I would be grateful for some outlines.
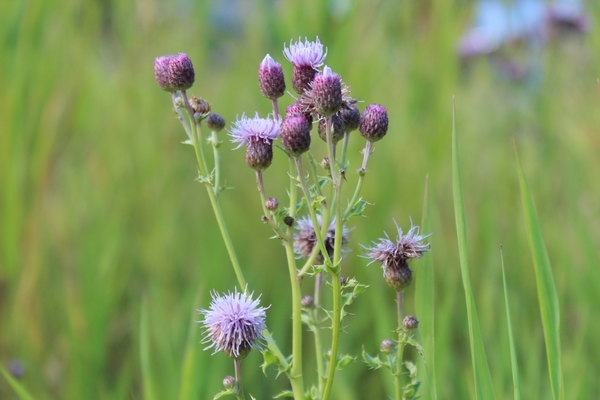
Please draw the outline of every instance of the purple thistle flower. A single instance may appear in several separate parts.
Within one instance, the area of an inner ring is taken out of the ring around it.
[[[193,85],[195,78],[195,74],[193,65],[187,54],[183,53],[178,54],[163,56],[156,58],[154,62],[154,69],[156,81],[162,89],[169,92],[184,91],[188,89]]]
[[[430,251],[429,244],[422,241],[430,235],[419,235],[419,227],[413,225],[405,235],[401,229],[396,224],[398,235],[395,243],[390,240],[386,232],[386,237],[379,240],[379,242],[373,242],[373,246],[369,248],[363,246],[367,252],[366,257],[372,260],[369,264],[378,261],[382,263],[382,267],[384,271],[389,268],[399,268],[408,267],[408,260],[416,258],[421,258],[425,252]]]
[[[246,156],[246,162],[252,168],[258,171],[266,169],[271,164],[273,156],[272,145],[274,140],[280,135],[281,125],[280,119],[276,119],[268,118],[264,119],[259,117],[257,112],[254,118],[249,118],[244,115],[234,123],[230,131],[231,141],[239,144],[236,149],[245,144],[247,145]]]
[[[286,58],[296,67],[304,67],[308,66],[315,70],[323,64],[327,54],[327,49],[323,47],[318,37],[317,36],[315,42],[310,42],[306,37],[304,43],[302,43],[300,38],[295,45],[292,40],[288,49],[284,44],[284,50],[283,52]]]
[[[222,297],[215,291],[211,292],[212,299],[209,310],[201,309],[197,311],[204,315],[203,326],[206,330],[202,343],[211,343],[204,350],[213,348],[215,353],[223,351],[229,356],[237,359],[241,359],[247,356],[252,348],[263,350],[265,339],[262,332],[266,329],[265,318],[267,308],[259,307],[259,299],[252,299],[253,293],[240,293],[235,290],[233,294],[229,292]]]
[[[295,90],[299,95],[310,89],[311,84],[318,71],[317,68],[323,65],[327,53],[327,49],[323,50],[323,46],[317,37],[315,42],[310,42],[305,38],[304,44],[299,40],[295,45],[291,40],[289,49],[284,44],[284,56],[293,64],[292,85]]]
[[[286,88],[284,74],[281,65],[274,60],[268,53],[260,64],[258,72],[259,84],[260,89],[263,95],[267,98],[274,100],[283,96]]]
[[[297,221],[298,225],[298,231],[294,236],[294,250],[296,254],[302,257],[308,257],[312,254],[314,250],[318,248],[317,239],[314,227],[311,218],[306,216]],[[335,241],[335,217],[330,224],[324,238],[325,243],[325,247],[328,253],[329,257],[333,256],[334,245]],[[342,252],[348,251],[347,250],[346,246],[349,240],[349,229],[344,226],[342,230]],[[317,259],[317,263],[324,263],[323,255],[319,252]],[[322,219],[321,215],[317,215],[318,224],[320,230],[322,223]]]
[[[362,115],[359,126],[359,130],[362,136],[372,143],[380,140],[386,135],[388,128],[388,117],[386,108],[380,105],[372,104],[367,106]]]
[[[312,96],[315,109],[319,114],[327,117],[339,111],[342,105],[343,96],[342,93],[342,82],[340,76],[332,71],[328,66],[325,66],[322,73],[317,74],[314,78],[311,86],[312,90]]]

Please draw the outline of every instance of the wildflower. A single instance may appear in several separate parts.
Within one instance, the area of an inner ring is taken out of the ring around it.
[[[315,230],[312,221],[309,217],[304,217],[297,221],[299,230],[294,236],[294,249],[297,254],[303,257],[309,257],[318,246]],[[331,258],[333,254],[335,239],[335,218],[329,226],[324,238],[325,247],[329,257]],[[343,226],[342,233],[342,250],[344,251],[349,239],[348,240],[349,229]],[[320,251],[317,260],[317,264],[321,264],[325,261]],[[322,217],[317,215],[318,224],[320,230],[322,223]]]
[[[184,91],[188,89],[193,85],[195,78],[195,74],[192,62],[185,53],[179,53],[179,54],[163,56],[156,58],[154,62],[154,71],[157,82],[162,89],[169,92]]]
[[[380,347],[381,352],[385,354],[389,354],[393,352],[396,348],[396,344],[392,339],[386,338],[381,342]]]
[[[296,102],[286,108],[286,118],[290,116],[296,115],[298,114],[302,115],[306,118],[309,123],[309,127],[311,131],[312,129],[313,118],[310,112],[303,110],[303,106],[300,102]]]
[[[247,144],[246,157],[246,162],[252,168],[258,171],[264,170],[271,164],[273,156],[272,143],[280,135],[281,123],[279,119],[265,118],[267,119],[259,118],[257,113],[254,118],[248,118],[243,114],[241,119],[235,121],[233,127],[230,131],[230,135],[234,143],[239,143],[238,149],[243,144]]]
[[[315,76],[311,86],[313,100],[316,111],[321,115],[327,117],[339,111],[342,105],[342,83],[339,75],[335,73],[327,66],[325,66],[323,72]]]
[[[422,241],[430,235],[419,235],[419,226],[411,226],[410,230],[404,235],[401,228],[397,227],[398,235],[395,243],[391,241],[386,233],[386,238],[380,239],[379,242],[373,242],[373,246],[369,248],[365,248],[367,251],[366,257],[372,260],[370,263],[377,261],[381,262],[386,282],[397,291],[401,290],[409,285],[412,281],[412,272],[407,263],[412,259],[417,258],[421,258],[425,252],[429,250],[429,244]]]
[[[283,70],[280,64],[276,62],[267,54],[260,64],[258,72],[260,90],[265,97],[274,100],[283,96],[286,88]]]
[[[315,42],[310,42],[307,38],[303,44],[299,38],[297,43],[290,42],[289,49],[284,44],[284,55],[293,65],[292,83],[295,90],[300,95],[310,88],[310,85],[318,71],[316,69],[322,66],[327,53],[327,49],[324,50],[323,46],[317,37]]]
[[[265,318],[266,308],[259,307],[259,299],[252,299],[252,294],[240,293],[235,290],[233,294],[229,292],[221,297],[216,291],[211,292],[212,299],[209,310],[202,309],[198,310],[204,317],[203,326],[206,330],[202,343],[211,343],[204,349],[214,348],[213,354],[223,350],[228,356],[238,359],[243,359],[253,348],[261,350],[264,346],[264,337],[262,332],[266,329]]]
[[[388,128],[388,117],[386,108],[380,105],[372,104],[367,106],[361,118],[359,128],[361,135],[371,142],[375,142],[383,138],[387,132]]]
[[[281,139],[283,147],[289,155],[296,157],[309,150],[311,141],[310,130],[310,126],[309,122],[303,114],[298,113],[298,114],[287,116],[283,122],[281,128]]]

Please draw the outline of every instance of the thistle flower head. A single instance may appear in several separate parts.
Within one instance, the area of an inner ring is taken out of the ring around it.
[[[344,122],[345,130],[347,132],[351,132],[358,129],[361,119],[361,115],[359,110],[355,103],[349,103],[339,111],[338,115],[339,114]]]
[[[303,44],[299,39],[297,43],[290,42],[290,46],[288,49],[284,44],[284,56],[293,64],[292,85],[295,90],[299,95],[310,89],[311,84],[318,71],[317,68],[322,66],[328,50],[323,51],[323,46],[317,37],[316,42],[309,42],[307,38]]]
[[[315,109],[320,115],[329,116],[339,111],[342,105],[342,82],[339,75],[335,73],[327,66],[325,66],[322,73],[316,75],[312,83],[312,93]]]
[[[286,88],[283,70],[280,64],[276,62],[268,53],[260,64],[258,72],[259,84],[260,89],[263,95],[267,98],[274,100],[283,96]]]
[[[367,252],[366,257],[372,259],[371,263],[377,261],[381,262],[384,271],[389,268],[400,268],[408,266],[408,261],[415,258],[421,258],[425,252],[429,251],[429,244],[423,241],[430,235],[419,235],[419,227],[413,225],[405,235],[402,230],[397,226],[398,235],[395,242],[391,241],[387,235],[378,242],[373,242],[373,247],[364,247]]]
[[[300,38],[295,44],[292,40],[288,49],[284,44],[284,50],[283,52],[286,58],[296,67],[304,67],[308,66],[315,70],[319,67],[322,66],[327,54],[327,50],[320,42],[318,36],[314,42],[308,41],[307,37],[303,44]]]
[[[234,123],[230,133],[232,142],[239,143],[238,148],[244,144],[247,144],[246,157],[246,162],[252,168],[258,171],[266,169],[271,164],[273,156],[272,145],[273,141],[280,135],[281,123],[279,119],[265,118],[267,119],[259,118],[257,113],[254,118],[248,118],[244,115]]]
[[[198,312],[204,315],[203,326],[206,330],[202,343],[211,343],[205,349],[213,348],[215,353],[223,350],[228,356],[238,359],[244,358],[254,348],[259,350],[263,348],[265,339],[262,332],[266,329],[265,318],[267,309],[259,306],[259,298],[255,300],[252,297],[253,293],[239,293],[236,289],[233,293],[229,292],[222,296],[215,291],[211,292],[212,299],[209,310],[202,309]]]
[[[375,142],[383,138],[387,132],[388,128],[388,117],[386,108],[380,105],[372,104],[367,106],[361,118],[359,128],[361,135],[367,139],[368,141]]]
[[[223,117],[218,114],[214,113],[210,113],[206,120],[206,123],[209,129],[213,131],[218,132],[222,130],[225,126],[225,121]]]
[[[289,155],[296,157],[309,150],[311,141],[310,130],[310,124],[306,117],[303,114],[300,113],[289,116],[287,116],[283,122],[281,128],[281,139],[283,147]]]
[[[318,245],[315,230],[311,218],[307,216],[298,220],[298,231],[294,236],[294,249],[295,253],[302,257],[309,257],[316,249],[318,252]],[[324,238],[325,246],[329,257],[332,257],[334,248],[335,238],[335,219],[333,219],[329,226]],[[349,229],[344,226],[342,230],[342,250],[343,252],[347,251],[347,245],[348,241]],[[323,264],[324,260],[320,251],[316,261]],[[322,222],[322,217],[318,214],[317,219],[319,227],[321,230]]]
[[[156,81],[163,90],[170,92],[172,92],[189,89],[193,84],[195,79],[195,74],[192,62],[185,53],[179,53],[179,54],[163,56],[156,58],[154,62],[154,69]]]

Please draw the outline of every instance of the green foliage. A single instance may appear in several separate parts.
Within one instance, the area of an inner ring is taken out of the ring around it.
[[[473,4],[464,1],[350,2],[347,10],[332,7],[342,2],[250,2],[236,15],[221,16],[210,7],[217,2],[36,0],[0,2],[0,232],[0,364],[17,357],[27,366],[19,381],[3,373],[0,377],[0,398],[73,399],[211,398],[222,389],[222,378],[233,373],[229,357],[204,351],[194,310],[209,303],[209,289],[232,290],[236,281],[204,188],[198,182],[192,147],[179,144],[187,138],[171,108],[170,98],[153,81],[152,58],[185,50],[193,61],[198,75],[192,92],[206,99],[229,123],[242,113],[266,115],[272,105],[258,93],[256,68],[267,52],[283,65],[287,78],[292,70],[280,52],[291,38],[319,36],[329,49],[327,63],[351,85],[353,96],[389,107],[390,133],[375,146],[361,196],[374,207],[357,208],[366,218],[352,218],[351,251],[341,264],[342,273],[370,286],[349,308],[340,353],[353,355],[374,347],[395,329],[395,307],[379,268],[359,258],[361,247],[393,228],[392,217],[402,226],[422,216],[424,176],[429,175],[429,224],[422,223],[422,233],[432,232],[432,251],[414,264],[415,284],[407,290],[405,310],[415,310],[420,323],[416,335],[424,349],[429,381],[420,375],[422,397],[474,398],[472,368],[451,194],[451,97],[456,94],[457,124],[460,128],[462,185],[472,288],[497,398],[513,396],[510,348],[502,307],[503,293],[496,249],[503,244],[511,311],[522,398],[552,398],[557,374],[548,375],[540,314],[541,298],[531,260],[510,139],[517,136],[522,167],[529,183],[553,276],[557,303],[544,310],[562,315],[560,351],[564,392],[574,399],[590,399],[600,392],[600,382],[596,376],[600,347],[595,305],[600,303],[598,200],[600,97],[596,83],[600,61],[600,29],[593,29],[587,37],[550,44],[543,52],[539,86],[533,89],[498,76],[487,59],[476,60],[464,70],[455,55],[456,39],[471,18]],[[250,287],[269,305],[267,324],[280,348],[290,350],[290,299],[283,250],[260,220],[262,214],[252,171],[245,166],[243,150],[233,150],[223,130],[222,163],[223,208]],[[337,374],[333,392],[343,399],[385,398],[392,385],[385,375],[354,362]],[[289,389],[274,367],[260,371],[260,353],[243,360],[247,392],[262,400]],[[269,170],[265,174],[268,195],[284,199],[286,178]],[[351,188],[356,184],[358,164],[352,161],[345,173]],[[354,132],[347,154],[358,154],[364,143]],[[587,2],[595,26],[599,26],[600,2]],[[288,170],[282,153],[276,152],[272,169]],[[552,333],[547,343],[557,343],[558,333]],[[314,365],[307,361],[304,371],[314,371]]]

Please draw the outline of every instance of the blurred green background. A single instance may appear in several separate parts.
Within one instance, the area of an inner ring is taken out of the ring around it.
[[[362,194],[375,206],[366,208],[367,217],[351,220],[352,250],[343,267],[346,273],[371,287],[352,307],[340,351],[359,355],[362,347],[374,354],[395,327],[394,294],[384,285],[378,265],[366,267],[360,246],[394,231],[393,217],[404,228],[420,221],[425,180],[429,176],[435,292],[437,388],[440,398],[474,398],[464,298],[458,261],[451,188],[451,120],[453,95],[456,102],[472,279],[489,362],[498,398],[511,398],[512,388],[500,265],[500,244],[504,251],[524,398],[551,398],[534,274],[521,209],[513,144],[515,140],[537,207],[559,294],[566,394],[568,399],[592,399],[600,392],[600,321],[595,318],[600,300],[600,184],[600,93],[596,81],[600,74],[600,34],[597,28],[586,35],[553,42],[541,52],[537,83],[506,80],[485,57],[463,66],[455,53],[457,41],[472,17],[472,1],[268,1],[256,2],[69,0],[8,0],[0,3],[0,362],[6,368],[11,360],[20,360],[26,368],[21,383],[38,399],[144,399],[140,357],[140,318],[142,307],[147,307],[152,382],[161,400],[178,397],[186,342],[202,340],[196,309],[209,306],[209,290],[232,291],[236,282],[203,186],[195,182],[195,158],[171,109],[170,97],[153,81],[153,58],[186,51],[194,62],[197,80],[191,92],[207,100],[229,123],[242,113],[266,115],[271,105],[258,91],[256,68],[267,52],[283,65],[288,78],[292,71],[281,51],[291,38],[318,36],[328,49],[326,64],[342,76],[356,98],[388,107],[391,128],[374,153]],[[245,166],[243,153],[224,140],[223,175],[234,190],[223,192],[222,202],[247,280],[269,308],[267,322],[281,348],[290,353],[290,297],[284,251],[260,220],[261,211],[252,171]],[[389,375],[356,362],[337,375],[333,393],[340,399],[384,399],[391,382]],[[198,344],[193,355],[202,371],[190,382],[193,398],[208,399],[221,389],[222,377],[233,372],[231,361],[223,353],[212,356]],[[243,363],[249,392],[264,400],[287,387],[286,378],[260,372],[261,355],[256,352]],[[287,163],[280,152],[265,176],[268,195],[285,198]],[[357,137],[349,146],[353,171],[358,165],[363,141]],[[0,378],[0,399],[17,399],[5,380]],[[592,23],[599,23],[600,3],[588,2]],[[406,292],[406,312],[414,311],[413,287]],[[352,188],[357,178],[352,172],[347,188]],[[286,95],[283,107],[294,100]]]

